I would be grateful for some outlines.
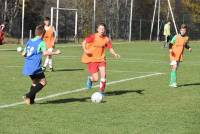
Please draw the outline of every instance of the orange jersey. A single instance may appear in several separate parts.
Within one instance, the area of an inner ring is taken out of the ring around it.
[[[184,49],[187,44],[189,40],[189,37],[187,36],[182,37],[181,35],[177,35],[172,39],[171,43],[173,44],[172,49],[172,51],[174,52],[170,53],[170,60],[173,61],[173,60],[178,61],[182,61],[183,59],[183,55]]]
[[[45,38],[43,38],[48,48],[54,48],[55,39],[54,30],[52,26],[50,26],[48,30],[46,30],[44,37]]]
[[[107,48],[111,49],[112,48],[112,44],[109,38],[106,36],[100,37],[97,33],[95,34],[94,34],[90,36],[85,39],[86,43],[87,43],[86,48],[87,49],[93,53],[90,55],[88,55],[84,53],[82,57],[82,61],[83,63],[98,62],[103,62],[105,61],[105,57],[106,49]]]

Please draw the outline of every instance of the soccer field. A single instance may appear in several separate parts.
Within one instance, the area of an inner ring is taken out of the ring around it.
[[[114,43],[114,47],[121,56],[121,59],[115,59],[107,52],[107,75],[108,85],[106,91],[106,96],[103,103],[97,104],[91,102],[90,96],[98,90],[98,86],[89,91],[85,90],[85,85],[87,77],[87,66],[81,63],[81,59],[82,51],[81,47],[75,47],[72,45],[62,44],[57,46],[62,52],[62,54],[54,57],[55,72],[45,72],[48,84],[37,96],[38,100],[35,105],[27,106],[23,104],[22,96],[29,90],[31,82],[29,78],[22,75],[22,69],[24,60],[16,51],[17,45],[8,45],[0,46],[0,81],[1,85],[0,92],[0,134],[80,134],[196,134],[200,133],[200,60],[200,42],[189,42],[194,51],[190,54],[186,49],[184,61],[181,65],[178,71],[178,88],[169,88],[169,74],[170,70],[168,52],[167,48],[162,48],[162,42],[148,42],[141,41],[132,43],[118,42]]]

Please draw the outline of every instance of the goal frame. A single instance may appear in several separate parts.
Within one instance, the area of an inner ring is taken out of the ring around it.
[[[78,9],[64,8],[51,7],[51,20],[50,24],[53,26],[54,11],[54,10],[59,11],[59,10],[70,11],[75,12],[75,24],[74,37],[77,38],[78,30]],[[58,19],[56,19],[56,30],[55,28],[56,32],[56,36],[58,37]]]

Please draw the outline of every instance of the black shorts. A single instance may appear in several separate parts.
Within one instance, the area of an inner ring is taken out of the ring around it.
[[[42,71],[42,73],[31,75],[30,76],[30,77],[32,80],[37,79],[41,79],[45,78],[45,75]]]

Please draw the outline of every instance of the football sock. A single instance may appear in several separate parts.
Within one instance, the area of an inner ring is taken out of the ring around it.
[[[30,92],[26,94],[26,98],[27,97],[31,99],[35,97],[36,93],[38,93],[44,86],[40,83],[39,83],[34,87],[32,88]]]
[[[170,82],[171,84],[176,83],[177,78],[177,74],[175,70],[172,70],[171,73],[171,81]]]
[[[105,78],[101,78],[100,85],[100,91],[103,92],[105,91],[106,85],[106,79]]]
[[[49,58],[49,68],[53,68],[52,63],[52,58]]]
[[[30,103],[33,104],[35,99],[35,97],[37,95],[32,96],[30,99]],[[36,86],[34,85],[35,86],[31,85],[30,89],[30,93],[34,88]]]
[[[46,57],[44,65],[44,68],[45,66],[46,68],[49,63],[49,59],[50,58]]]

